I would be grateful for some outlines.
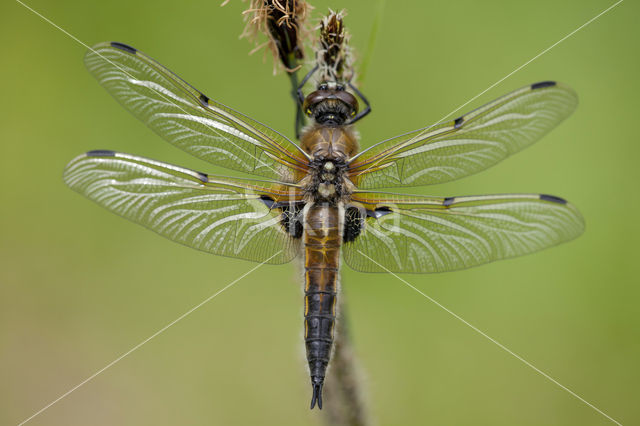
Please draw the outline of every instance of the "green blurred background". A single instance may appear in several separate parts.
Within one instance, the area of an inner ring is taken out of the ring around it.
[[[89,149],[114,149],[213,173],[232,174],[199,161],[165,143],[118,105],[85,70],[81,59],[86,49],[14,1],[0,5],[2,43],[0,189],[0,424],[17,424],[255,265],[247,262],[211,256],[176,244],[106,211],[65,187],[60,177],[65,163]],[[570,84],[581,97],[576,113],[539,143],[480,175],[437,187],[409,188],[407,192],[447,196],[507,192],[544,192],[566,197],[581,209],[587,223],[587,233],[570,243],[530,256],[447,274],[405,276],[407,280],[625,425],[639,424],[640,340],[639,177],[638,113],[639,109],[638,4],[628,0],[455,114],[465,112],[517,87],[551,78]],[[321,425],[321,412],[308,410],[310,387],[303,351],[301,274],[295,266],[265,266],[33,419],[32,425]],[[345,267],[342,280],[356,350],[367,373],[363,383],[378,425],[603,425],[611,422],[389,275],[357,273]],[[388,1],[364,86],[375,112],[359,125],[363,146],[432,123],[611,5],[611,1],[432,1]],[[292,105],[285,76],[272,76],[272,60],[246,54],[253,46],[241,39],[243,3],[235,0],[222,9],[218,1],[114,0],[106,2],[29,0],[28,4],[87,44],[113,40],[129,43],[152,56],[213,98],[292,136]],[[329,8],[348,8],[347,24],[361,58],[366,48],[376,9],[376,1],[314,1],[316,19]]]

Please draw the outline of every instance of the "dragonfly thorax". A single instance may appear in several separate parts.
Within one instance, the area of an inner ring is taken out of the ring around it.
[[[316,158],[311,163],[311,172],[305,188],[308,198],[316,202],[328,202],[333,204],[339,201],[344,201],[352,193],[350,183],[346,177],[346,162],[341,159]]]

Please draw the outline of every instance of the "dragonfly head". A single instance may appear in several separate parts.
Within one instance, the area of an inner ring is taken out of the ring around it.
[[[303,110],[307,116],[311,117],[318,123],[322,125],[335,126],[345,125],[351,118],[355,117],[358,111],[358,102],[354,95],[348,92],[343,84],[332,82],[325,82],[318,85],[317,90],[309,94],[304,101],[303,106]]]

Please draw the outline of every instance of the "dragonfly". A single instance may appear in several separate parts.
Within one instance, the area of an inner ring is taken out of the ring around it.
[[[140,51],[123,43],[108,42],[95,45],[85,56],[85,65],[97,80],[124,107],[169,143],[211,164],[253,175],[256,179],[217,176],[129,154],[105,150],[92,150],[72,160],[63,171],[65,184],[109,210],[181,244],[213,254],[269,264],[283,264],[300,257],[304,270],[304,336],[312,388],[311,407],[322,407],[322,390],[333,344],[341,260],[358,272],[431,273],[457,270],[530,253],[574,239],[584,231],[584,221],[578,209],[561,197],[544,194],[511,194],[439,197],[378,192],[382,188],[440,184],[480,172],[532,144],[570,115],[577,106],[577,94],[567,86],[549,80],[522,87],[460,117],[379,142],[360,152],[353,123],[364,114],[349,86],[323,81],[303,100],[302,109],[310,124],[303,129],[299,145],[263,124],[210,98]]]

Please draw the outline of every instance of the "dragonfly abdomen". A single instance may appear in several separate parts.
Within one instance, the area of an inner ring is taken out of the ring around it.
[[[313,391],[311,409],[317,404],[322,409],[322,390],[326,369],[330,359],[334,336],[340,248],[342,238],[341,231],[340,207],[326,203],[314,203],[307,208],[304,217],[305,281],[305,343]]]

